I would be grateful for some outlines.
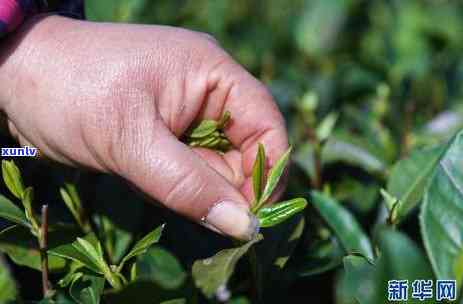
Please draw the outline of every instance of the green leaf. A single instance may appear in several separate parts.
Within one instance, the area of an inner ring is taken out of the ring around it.
[[[84,232],[88,233],[92,230],[87,220],[83,215],[84,214],[81,200],[75,185],[70,183],[65,183],[64,186],[60,188],[60,194],[64,202],[76,221]]]
[[[343,260],[345,274],[341,283],[346,287],[342,288],[349,294],[343,296],[350,298],[352,302],[367,304],[374,304],[371,299],[376,299],[376,292],[378,292],[375,279],[375,274],[376,268],[363,257],[357,256],[346,256]],[[369,286],[369,288],[364,288],[364,286]]]
[[[298,258],[295,258],[289,266],[292,273],[301,277],[317,275],[324,273],[340,265],[345,254],[345,252],[337,238],[333,237],[330,237],[325,240],[318,240],[312,243],[303,256]]]
[[[370,173],[380,175],[384,173],[386,165],[383,159],[379,157],[371,151],[367,144],[365,144],[364,140],[354,137],[343,137],[341,138],[330,138],[323,147],[321,153],[321,159],[323,164],[328,164],[336,162],[342,162],[361,168]]]
[[[225,111],[221,118],[218,122],[218,129],[222,130],[223,129],[226,127],[231,118],[231,113],[229,111]]]
[[[378,236],[378,248],[381,253],[379,258],[373,264],[364,258],[357,256],[349,256],[344,259],[344,263],[345,275],[342,289],[349,291],[349,296],[359,303],[372,304],[383,303],[385,298],[387,300],[388,280],[408,280],[410,285],[415,279],[433,280],[433,276],[430,268],[425,258],[417,246],[405,235],[397,231],[385,229],[380,229]],[[407,303],[435,303],[431,300],[421,302],[411,296],[412,289],[409,285],[408,292],[408,299]]]
[[[41,271],[41,263],[40,252],[37,239],[31,234],[30,229],[20,226],[12,226],[0,232],[0,250],[9,256],[16,264],[29,267]],[[59,227],[61,228],[50,227],[49,234],[49,248],[53,248],[62,244],[65,244],[76,237],[76,231],[70,228]],[[49,256],[49,268],[51,272],[58,272],[63,270],[66,266],[66,261],[59,257],[53,256]]]
[[[325,117],[317,128],[316,131],[317,138],[321,141],[323,141],[327,139],[331,134],[338,119],[338,113],[330,113]]]
[[[104,260],[103,253],[100,242],[96,242],[95,246],[87,240],[83,238],[77,238],[76,242],[72,243],[74,247],[88,258],[96,265],[97,265],[99,269],[103,272],[107,269],[107,265],[105,261]]]
[[[292,216],[297,213],[303,210],[307,205],[307,201],[303,198],[297,198],[291,200],[280,202],[268,207],[263,208],[258,211],[257,216],[261,227],[270,227],[279,224]]]
[[[139,232],[142,227],[143,222],[142,220],[145,208],[147,208],[140,196],[130,190],[126,182],[113,176],[102,176],[97,179],[96,188],[101,190],[96,193],[92,206],[92,219],[95,224],[97,235],[111,264],[118,265],[130,249],[133,243],[139,240],[134,238]],[[126,203],[130,200],[130,204]]]
[[[373,253],[370,241],[363,231],[361,227],[351,213],[339,204],[338,202],[322,193],[314,191],[312,194],[312,203],[319,212],[322,217],[328,224],[334,232],[347,252],[350,253],[359,253],[373,260]]]
[[[36,233],[38,233],[39,229],[39,225],[36,216],[32,207],[32,203],[34,195],[33,189],[32,187],[28,187],[24,192],[22,201],[23,207],[24,205],[25,213],[26,217],[31,224]]]
[[[221,286],[225,286],[235,270],[235,267],[238,261],[249,249],[255,243],[263,239],[262,235],[258,235],[255,239],[239,247],[222,250],[210,258],[195,261],[192,268],[192,275],[195,282],[196,286],[202,290],[206,297],[210,298],[214,296]]]
[[[92,243],[96,244],[98,241],[94,235],[95,234],[90,234],[85,237],[86,245],[92,253],[88,252],[86,248],[81,245],[83,239],[77,240],[71,243],[59,246],[55,248],[49,250],[49,254],[78,262],[96,273],[103,274],[103,269],[99,266],[101,266],[101,262],[98,251]]]
[[[137,280],[146,280],[155,282],[164,289],[176,289],[183,285],[187,275],[178,261],[174,256],[164,249],[158,247],[154,247],[149,249],[146,253],[140,256],[136,264],[137,270]]]
[[[165,224],[163,224],[148,234],[142,239],[136,243],[130,252],[124,257],[119,266],[118,269],[121,270],[126,262],[132,258],[143,254],[146,253],[149,248],[154,244],[158,242],[162,234]]]
[[[99,304],[104,290],[105,281],[105,277],[81,273],[77,273],[70,285],[69,293],[73,300],[80,304]]]
[[[393,167],[388,181],[387,190],[390,194],[398,199],[400,203],[397,209],[397,220],[399,221],[403,218],[418,205],[422,198],[427,184],[432,173],[438,164],[441,157],[448,147],[448,144],[426,149],[420,150],[414,152],[407,158],[401,160]]]
[[[252,172],[253,189],[254,193],[254,204],[260,201],[260,200],[264,186],[265,178],[265,165],[266,159],[264,146],[261,144],[259,144],[257,153]]]
[[[22,199],[24,193],[25,187],[22,180],[21,174],[19,169],[12,160],[10,161],[2,160],[2,171],[3,179],[7,187],[14,196],[19,199]]]
[[[426,190],[421,208],[421,215],[420,220],[421,232],[427,252],[435,273],[438,279],[457,279],[461,285],[461,279],[455,271],[455,265],[463,249],[463,173],[462,169],[463,157],[463,132],[459,132],[452,140],[448,148],[443,155],[436,168]]]
[[[381,301],[387,298],[387,284],[389,280],[408,280],[410,283],[417,279],[433,280],[434,278],[429,264],[420,249],[404,234],[391,229],[383,229],[378,236],[378,246],[381,253],[380,257],[375,264],[378,272],[375,275],[376,284],[377,284],[376,294],[377,299]],[[424,303],[417,300],[413,300],[411,296],[411,288],[409,288],[409,303]],[[435,303],[432,301],[427,301],[427,303]],[[375,304],[380,302],[371,302]]]
[[[0,218],[3,218],[14,223],[30,228],[31,226],[24,212],[12,202],[4,196],[0,195]]]
[[[257,206],[261,206],[268,200],[278,184],[283,173],[286,167],[289,160],[290,154],[292,149],[290,147],[275,164],[270,170],[268,175],[267,182],[264,189],[260,200]]]
[[[13,277],[10,272],[8,267],[2,257],[0,255],[0,303],[13,303],[16,299],[18,292],[16,284]]]
[[[193,128],[188,134],[189,137],[193,139],[198,139],[207,137],[217,130],[218,126],[217,122],[213,120],[203,120],[200,124]]]

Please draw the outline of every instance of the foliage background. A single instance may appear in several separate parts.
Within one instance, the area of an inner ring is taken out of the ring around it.
[[[417,148],[441,142],[463,126],[462,82],[463,78],[463,5],[458,1],[432,0],[286,0],[213,0],[142,0],[122,1],[99,0],[86,2],[87,17],[92,20],[174,25],[210,33],[239,62],[269,86],[286,118],[292,144],[295,148],[287,196],[308,195],[309,189],[328,187],[332,195],[351,211],[367,232],[372,232],[385,213],[379,190],[386,185],[393,164]],[[52,217],[70,217],[62,207],[58,190],[64,181],[76,181],[84,198],[95,210],[113,219],[117,226],[115,246],[122,246],[159,223],[168,222],[161,244],[180,260],[185,269],[189,269],[195,259],[206,257],[229,243],[227,241],[166,211],[147,204],[123,182],[113,177],[81,172],[54,164],[23,160],[19,163],[28,184],[36,186],[38,199],[51,203]],[[311,207],[305,214],[308,227],[297,249],[300,256],[309,255],[303,273],[287,287],[283,297],[289,304],[304,301],[315,303],[353,303],[340,281],[341,273],[339,252],[330,247],[328,254],[322,255],[313,245],[331,238],[331,231]],[[417,217],[413,216],[402,222],[401,229],[422,249]],[[322,147],[313,134],[327,116],[337,122]],[[40,294],[39,285],[25,282],[22,291],[26,298],[36,298]],[[15,266],[17,277],[26,274],[30,282],[39,282],[39,274]],[[12,145],[10,138],[2,137],[1,145]],[[322,274],[312,275],[319,269]]]

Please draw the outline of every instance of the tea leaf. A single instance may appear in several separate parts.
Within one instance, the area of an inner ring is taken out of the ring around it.
[[[283,155],[274,165],[269,172],[266,185],[264,189],[260,200],[256,206],[256,211],[268,200],[278,184],[283,173],[287,165],[291,151],[291,146]]]
[[[146,253],[140,256],[136,264],[137,274],[137,280],[146,280],[155,282],[164,289],[176,289],[183,285],[187,276],[181,265],[175,257],[167,251],[158,247],[154,247],[149,249]]]
[[[81,200],[75,185],[70,183],[65,183],[65,185],[59,189],[61,196],[64,202],[73,216],[76,221],[83,230],[83,231],[88,233],[91,229],[89,225],[82,216],[83,212],[83,208]]]
[[[3,160],[2,163],[2,171],[3,179],[7,187],[14,196],[19,199],[22,199],[24,193],[25,187],[23,183],[20,171],[13,161],[9,161]]]
[[[197,139],[204,138],[210,135],[217,130],[218,126],[217,122],[213,120],[203,120],[200,124],[192,129],[188,134],[189,137],[193,139]]]
[[[218,122],[218,129],[223,130],[227,125],[231,118],[231,113],[229,111],[225,111],[222,117]]]
[[[263,239],[262,235],[259,234],[255,239],[239,247],[221,250],[216,254],[209,258],[195,261],[192,268],[192,273],[196,286],[201,289],[205,296],[209,298],[213,297],[221,286],[225,286],[235,270],[235,267],[240,258],[248,251],[251,246]]]
[[[391,280],[408,280],[408,282],[412,282],[418,279],[430,280],[434,279],[428,263],[426,259],[418,247],[405,235],[395,230],[385,229],[381,229],[378,234],[378,248],[381,253],[380,257],[373,264],[365,258],[358,256],[349,256],[344,258],[345,275],[343,283],[351,296],[359,303],[382,303],[388,296],[388,282]],[[408,303],[435,303],[431,300],[425,301],[421,301],[412,297],[412,288],[408,288]],[[369,289],[364,287],[369,285]]]
[[[3,218],[14,223],[22,225],[22,226],[30,228],[31,226],[24,212],[12,202],[4,196],[0,195],[0,218]]]
[[[138,239],[134,238],[143,225],[142,219],[144,210],[146,207],[141,197],[128,188],[126,182],[119,178],[112,176],[101,176],[96,183],[96,189],[107,189],[105,190],[97,191],[93,202],[92,219],[95,225],[95,229],[101,242],[110,264],[118,265],[126,254],[128,253]],[[131,204],[126,204],[128,200]],[[88,219],[85,220],[88,224]]]
[[[8,267],[2,257],[1,255],[0,258],[0,303],[14,303],[16,299],[18,292],[16,284],[13,277],[10,272]]]
[[[298,258],[296,257],[288,267],[290,268],[291,272],[301,277],[317,275],[330,270],[340,265],[345,254],[345,252],[337,238],[333,237],[329,237],[328,239],[317,240],[311,244],[308,248],[304,250],[304,255]]]
[[[142,239],[136,243],[132,249],[123,259],[118,267],[119,271],[122,270],[122,269],[126,262],[132,258],[143,254],[154,244],[158,242],[162,234],[165,224],[163,224],[148,234]]]
[[[81,273],[77,273],[74,277],[70,285],[69,293],[73,300],[80,304],[99,304],[104,290],[105,281],[104,277]]]
[[[52,255],[75,261],[81,263],[88,268],[96,273],[103,274],[103,270],[100,266],[100,262],[98,257],[98,252],[93,245],[91,246],[93,253],[89,254],[85,248],[81,244],[82,241],[77,240],[72,243],[63,245],[49,250],[49,253]],[[98,241],[94,235],[95,234],[90,234],[85,237],[88,244],[89,239],[95,245]]]
[[[463,251],[463,245],[461,241],[463,237],[463,173],[462,169],[463,157],[463,132],[460,132],[452,139],[448,148],[444,153],[433,173],[426,190],[421,208],[420,222],[421,232],[427,252],[435,273],[438,279],[458,279],[458,275],[455,271],[455,263],[459,258],[460,253]]]
[[[79,251],[84,254],[94,262],[102,271],[106,270],[107,266],[105,261],[104,260],[103,253],[100,242],[96,242],[95,246],[84,238],[77,238],[77,243],[73,243],[73,246]]]
[[[330,113],[324,118],[317,128],[316,131],[317,136],[318,140],[323,141],[327,139],[331,134],[337,121],[338,117],[338,113]]]
[[[371,174],[380,175],[385,171],[386,165],[384,160],[373,152],[368,143],[363,138],[359,138],[352,136],[348,137],[344,136],[338,138],[332,137],[327,140],[321,151],[321,158],[323,165],[338,162],[343,162],[363,169]]]
[[[254,195],[254,204],[260,201],[260,200],[264,186],[265,174],[265,165],[266,159],[264,147],[262,144],[259,144],[257,153],[252,172],[253,187]]]
[[[312,203],[319,212],[322,217],[332,229],[347,252],[350,253],[355,252],[360,253],[370,259],[373,259],[373,253],[370,241],[363,231],[361,227],[352,214],[333,199],[320,192],[313,191],[311,196],[312,198]]]
[[[32,205],[33,198],[34,194],[33,189],[32,187],[28,187],[24,192],[22,202],[25,209],[25,213],[26,217],[32,225],[35,231],[35,233],[38,233],[39,229],[39,225],[33,210]]]
[[[292,216],[297,213],[303,210],[307,205],[307,201],[301,197],[294,199],[278,203],[271,206],[260,209],[257,214],[258,219],[261,227],[270,227],[278,224],[284,221]]]
[[[439,160],[448,147],[448,143],[444,145],[438,146],[413,152],[409,157],[401,160],[392,168],[387,187],[389,193],[394,196],[399,200],[400,204],[397,209],[397,216],[399,221],[409,214],[420,202],[422,198],[428,181],[433,171],[439,163]]]
[[[30,229],[20,226],[12,226],[0,232],[0,250],[9,256],[16,264],[29,267],[41,271],[41,263],[40,252],[37,239],[31,234]],[[49,250],[67,243],[76,237],[76,231],[69,227],[61,227],[57,228],[52,226],[49,230]],[[64,270],[67,261],[60,257],[54,256],[49,256],[49,270],[52,272],[58,272]]]

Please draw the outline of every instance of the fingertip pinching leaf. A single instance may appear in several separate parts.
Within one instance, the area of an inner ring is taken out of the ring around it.
[[[281,223],[289,218],[295,214],[303,210],[307,205],[307,201],[303,198],[297,198],[290,200],[281,202],[268,207],[263,208],[258,211],[257,216],[261,227],[271,227]]]

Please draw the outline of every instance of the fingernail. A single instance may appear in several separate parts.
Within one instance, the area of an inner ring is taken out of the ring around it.
[[[259,230],[259,223],[256,217],[245,208],[240,206],[240,204],[230,201],[224,201],[214,205],[209,211],[206,217],[203,219],[206,225],[215,230],[215,229],[222,233],[241,240],[252,240],[257,234]]]

